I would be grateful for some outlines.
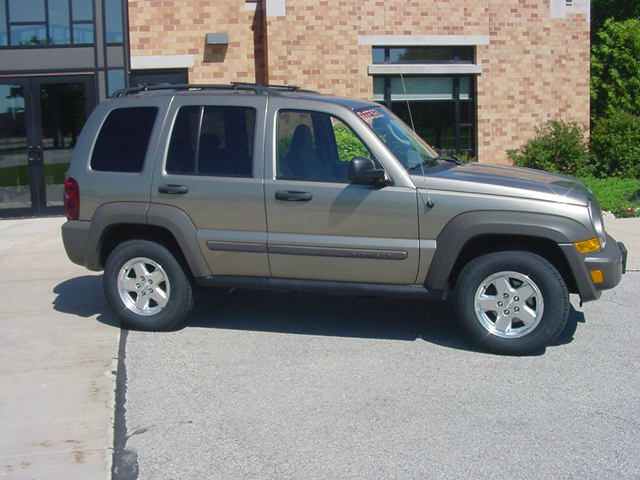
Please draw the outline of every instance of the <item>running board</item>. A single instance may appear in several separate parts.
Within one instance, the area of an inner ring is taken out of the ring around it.
[[[393,285],[351,282],[325,281],[245,276],[215,276],[197,278],[196,282],[199,286],[235,288],[264,289],[282,291],[300,291],[331,294],[394,297],[402,297],[432,299],[443,299],[443,292],[428,291],[423,285]]]

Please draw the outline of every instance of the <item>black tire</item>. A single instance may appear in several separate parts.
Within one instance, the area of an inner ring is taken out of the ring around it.
[[[137,330],[156,331],[174,330],[182,326],[184,320],[193,307],[193,299],[191,283],[182,267],[170,251],[160,244],[145,240],[130,240],[122,243],[113,250],[106,261],[103,279],[104,292],[111,308],[122,320],[123,327]],[[127,262],[138,257],[145,257],[160,265],[166,274],[170,285],[170,293],[166,304],[162,310],[155,314],[147,316],[138,314],[128,308],[121,297],[118,288],[118,278],[121,270]]]
[[[566,325],[570,308],[569,293],[563,278],[555,267],[541,256],[525,251],[505,251],[483,255],[472,260],[464,267],[458,278],[454,295],[454,305],[459,318],[469,335],[482,349],[495,353],[510,355],[526,355],[540,351],[557,340]],[[526,276],[534,282],[542,295],[544,306],[539,324],[519,338],[504,338],[493,333],[483,326],[476,313],[474,304],[476,292],[486,279],[494,274],[508,271],[516,272]]]

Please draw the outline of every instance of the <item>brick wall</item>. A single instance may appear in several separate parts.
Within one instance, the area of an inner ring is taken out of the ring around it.
[[[131,56],[149,55],[193,54],[196,64],[189,72],[190,82],[247,81],[294,84],[336,95],[372,99],[373,80],[366,72],[371,60],[371,45],[357,45],[359,35],[490,35],[490,45],[477,47],[477,60],[484,70],[478,78],[478,153],[480,161],[506,163],[505,150],[519,146],[532,136],[534,127],[549,118],[560,118],[589,125],[589,24],[585,14],[570,14],[564,19],[551,19],[549,0],[354,0],[286,0],[286,16],[263,15],[263,10],[247,11],[244,0],[130,0]],[[229,47],[204,47],[204,37],[207,32],[229,32]]]
[[[264,58],[263,28],[264,24],[261,8],[254,11],[247,10],[244,0],[129,0],[129,4],[131,56],[158,55],[194,55],[195,65],[189,72],[189,81],[193,83],[215,83],[235,81],[264,81],[265,67]],[[205,46],[205,35],[212,32],[228,32],[230,39],[228,46]]]

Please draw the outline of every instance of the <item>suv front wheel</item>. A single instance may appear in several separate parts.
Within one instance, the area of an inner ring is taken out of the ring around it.
[[[484,349],[497,353],[515,355],[524,355],[540,350],[555,341],[562,332],[567,321],[570,307],[568,289],[558,270],[543,257],[526,251],[506,251],[483,255],[472,260],[464,267],[457,281],[454,300],[458,315],[472,338]]]
[[[159,244],[144,240],[129,240],[118,245],[109,256],[106,262],[103,281],[106,298],[112,309],[122,319],[124,327],[141,330],[171,330],[179,327],[193,305],[192,291],[190,283],[182,267],[169,250]]]

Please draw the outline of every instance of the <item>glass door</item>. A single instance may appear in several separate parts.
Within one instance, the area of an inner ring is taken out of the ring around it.
[[[40,176],[40,208],[46,213],[56,213],[62,209],[65,176],[70,164],[73,149],[92,105],[91,84],[88,77],[77,77],[50,78],[45,77],[33,79],[33,89],[38,98],[35,106],[37,138],[35,145],[37,160],[40,165],[38,172]]]
[[[26,97],[29,90],[27,81],[21,80],[1,80],[0,85],[0,216],[28,215],[33,214],[33,207],[35,203],[34,192],[31,186],[35,172],[29,168],[28,159],[30,140],[28,133],[27,117],[29,116]]]
[[[41,215],[62,213],[64,180],[71,160],[72,150],[88,114],[94,105],[93,76],[67,76],[63,77],[39,77],[11,80],[0,79],[0,217]]]

